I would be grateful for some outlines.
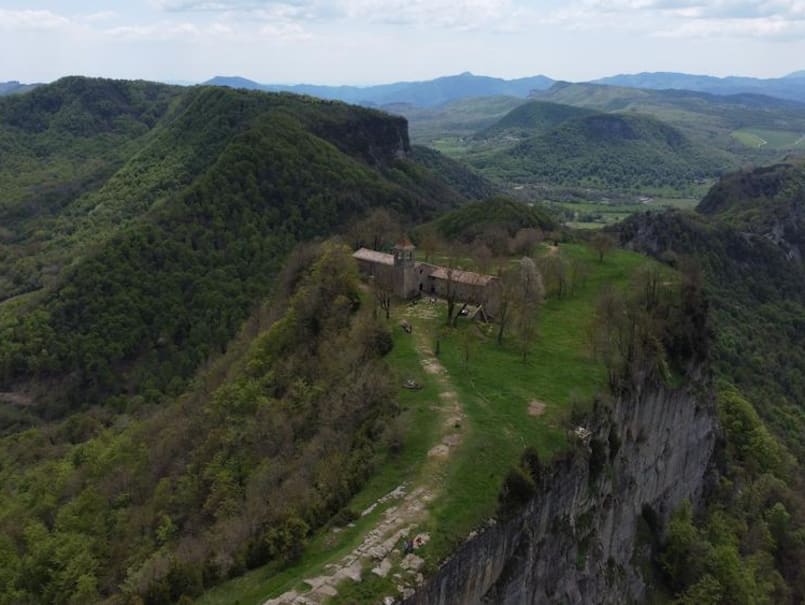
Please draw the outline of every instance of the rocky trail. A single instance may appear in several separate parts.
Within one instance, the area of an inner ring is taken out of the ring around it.
[[[432,402],[432,409],[442,417],[438,439],[430,449],[419,473],[413,481],[401,485],[375,502],[362,512],[361,516],[366,517],[381,509],[377,523],[367,532],[358,546],[341,558],[325,565],[325,574],[304,579],[299,584],[305,588],[289,591],[277,597],[265,601],[263,605],[317,605],[326,603],[338,594],[339,586],[344,582],[359,582],[369,574],[391,579],[400,596],[408,596],[416,586],[424,581],[420,571],[424,563],[423,555],[429,539],[429,534],[418,532],[428,518],[428,504],[438,496],[452,452],[462,443],[465,418],[462,407],[447,371],[435,355],[424,331],[414,329],[412,335],[423,370],[438,384],[439,400]],[[436,309],[425,305],[406,307],[403,317],[416,325],[416,320],[435,316]],[[390,605],[398,600],[388,595],[383,602]]]

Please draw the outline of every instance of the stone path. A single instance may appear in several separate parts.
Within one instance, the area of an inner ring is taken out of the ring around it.
[[[391,577],[399,593],[404,596],[411,594],[415,586],[424,581],[420,570],[424,563],[421,549],[426,546],[429,536],[424,533],[416,533],[428,516],[427,506],[438,494],[442,486],[442,479],[452,452],[462,443],[465,418],[462,407],[446,369],[432,353],[427,334],[416,329],[412,333],[423,369],[435,380],[438,386],[440,402],[433,405],[443,418],[439,440],[429,451],[418,478],[410,484],[401,485],[378,500],[361,513],[366,517],[380,507],[385,507],[376,525],[368,531],[359,545],[340,559],[326,565],[324,575],[302,579],[308,590],[292,590],[266,601],[262,605],[320,605],[338,594],[338,585],[346,581],[358,582],[368,574],[375,574],[381,577]],[[424,317],[426,313],[435,313],[436,309],[421,304],[405,309],[406,318]],[[413,552],[403,553],[403,545],[407,540],[413,544]],[[395,603],[395,597],[388,596],[383,602],[387,604]]]

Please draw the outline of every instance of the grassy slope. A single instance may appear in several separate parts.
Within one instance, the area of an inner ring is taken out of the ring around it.
[[[590,268],[590,275],[571,297],[563,300],[551,299],[541,308],[538,341],[525,364],[510,335],[503,348],[496,346],[493,329],[476,335],[469,362],[465,364],[462,331],[477,331],[476,325],[462,325],[443,339],[441,360],[450,373],[469,420],[468,435],[446,481],[446,497],[435,504],[429,528],[434,538],[427,559],[434,563],[447,554],[483,519],[494,513],[498,491],[505,473],[515,463],[525,447],[532,444],[546,459],[567,446],[566,423],[572,404],[589,404],[595,394],[605,390],[606,379],[603,366],[590,355],[587,336],[596,297],[603,284],[625,286],[634,270],[646,262],[645,257],[627,252],[615,252],[600,265],[591,251],[581,245],[567,245],[563,247],[569,258],[578,258]],[[547,404],[545,415],[537,418],[528,415],[528,405],[533,399]],[[442,317],[423,327],[435,331]]]
[[[590,355],[586,336],[597,294],[605,283],[625,288],[633,272],[648,260],[643,256],[623,251],[612,252],[601,265],[594,253],[582,245],[565,245],[562,253],[586,263],[591,273],[570,298],[549,300],[541,309],[539,339],[525,364],[510,335],[502,349],[495,344],[493,329],[462,321],[455,330],[443,331],[443,305],[418,304],[424,312],[406,312],[405,306],[395,309],[393,325],[402,314],[412,319],[415,334],[428,334],[427,341],[435,343],[436,333],[442,334],[439,359],[447,370],[466,414],[462,442],[444,475],[429,478],[426,453],[435,443],[440,415],[433,413],[433,403],[439,401],[433,377],[423,371],[412,337],[395,328],[395,348],[387,359],[400,377],[411,377],[424,386],[421,391],[400,391],[405,445],[399,458],[386,452],[378,462],[378,472],[348,506],[357,512],[405,480],[436,480],[443,485],[442,495],[431,505],[429,518],[423,529],[431,534],[431,541],[421,554],[431,568],[448,555],[467,534],[495,512],[498,492],[505,472],[516,462],[526,445],[533,445],[547,458],[567,446],[567,418],[572,404],[589,404],[593,395],[605,389],[606,379],[603,366]],[[378,511],[358,522],[355,527],[335,536],[329,529],[316,535],[297,565],[281,573],[270,567],[259,569],[209,592],[198,601],[200,605],[255,604],[300,585],[300,578],[315,576],[328,561],[335,560],[357,543],[360,535],[371,527]],[[340,597],[352,604],[373,603],[390,589],[386,583],[367,573],[368,583],[345,587]],[[542,417],[529,416],[528,403],[537,399],[548,406]],[[472,343],[469,363],[464,361],[463,343],[468,334]]]
[[[775,150],[793,150],[805,148],[805,136],[802,131],[779,130],[774,130],[759,128],[744,128],[731,133],[734,138],[749,147],[755,148],[768,147]]]

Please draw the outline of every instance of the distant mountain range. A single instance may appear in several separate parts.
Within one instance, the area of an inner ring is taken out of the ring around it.
[[[694,75],[671,72],[657,72],[617,75],[596,80],[593,83],[624,87],[660,90],[670,89],[687,90],[722,95],[730,95],[751,93],[798,101],[805,102],[805,70],[795,72],[784,77],[767,79],[735,76],[721,78],[704,75]]]
[[[313,84],[281,85],[261,83],[238,76],[216,76],[202,84],[241,89],[296,93],[372,107],[404,104],[422,108],[430,108],[465,99],[481,97],[507,97],[524,99],[535,93],[550,89],[558,81],[543,75],[508,80],[466,73],[442,77],[427,81],[401,82],[370,86],[329,86]],[[635,74],[622,74],[603,78],[589,82],[612,86],[653,90],[684,90],[721,95],[754,94],[805,103],[805,69],[780,78],[719,77],[671,72],[647,72]],[[0,84],[0,96],[27,91],[39,85],[13,81]],[[172,82],[183,85],[187,82]]]
[[[263,84],[240,77],[217,76],[203,84],[256,90],[292,92],[368,106],[382,106],[394,104],[407,104],[420,107],[434,107],[462,99],[477,97],[506,96],[521,98],[549,89],[559,82],[543,75],[510,80],[466,73],[418,82],[401,82],[367,87],[345,86],[323,86],[310,84],[290,85]],[[720,77],[669,72],[658,72],[617,75],[596,80],[590,83],[621,87],[655,90],[685,90],[721,95],[756,94],[805,103],[805,70],[792,73],[784,77],[767,79],[748,77]]]
[[[307,84],[289,85],[262,84],[240,77],[229,77],[217,76],[203,84],[277,92],[284,91],[370,106],[380,106],[395,103],[405,103],[423,107],[430,107],[465,98],[495,96],[501,95],[524,98],[534,91],[548,89],[554,84],[554,80],[542,75],[511,80],[477,75],[466,72],[458,75],[442,77],[433,80],[417,82],[400,82],[382,85],[364,87],[350,86],[324,86]]]
[[[0,82],[0,96],[2,96],[27,92],[41,85],[42,84],[23,84],[18,81],[10,81],[8,82]]]

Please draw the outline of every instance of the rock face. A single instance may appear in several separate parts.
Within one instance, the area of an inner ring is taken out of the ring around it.
[[[359,156],[370,165],[387,165],[396,160],[408,157],[411,151],[407,119],[367,109],[350,113],[344,108],[334,106],[333,112],[342,112],[341,119],[313,125],[313,130],[336,145],[344,152]]]
[[[492,525],[465,543],[416,594],[403,601],[405,605],[472,605],[476,604],[525,605],[544,603],[621,603],[641,600],[647,590],[639,571],[639,562],[649,554],[650,546],[639,543],[638,530],[640,523],[663,523],[684,499],[699,503],[713,476],[711,462],[718,432],[714,403],[701,382],[680,389],[652,388],[620,400],[612,410],[598,410],[592,427],[592,450],[605,457],[608,466],[597,472],[590,450],[580,445],[578,452],[553,465],[541,482],[536,498],[514,519]]]

